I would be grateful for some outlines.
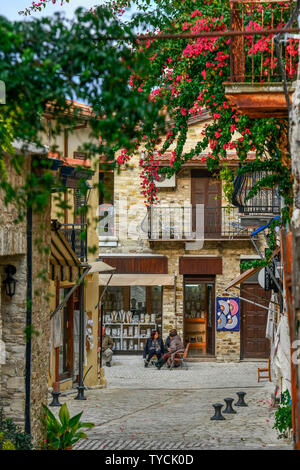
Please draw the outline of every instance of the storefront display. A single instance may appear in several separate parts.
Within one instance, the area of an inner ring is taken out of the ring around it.
[[[104,312],[103,323],[107,333],[114,341],[114,351],[127,352],[141,351],[145,348],[146,341],[150,336],[152,330],[158,330],[161,336],[162,320],[162,286],[137,286],[123,287],[113,286],[108,288],[103,300]]]
[[[185,309],[184,330],[184,335],[185,343],[190,343],[190,348],[199,348],[206,349],[207,337],[207,330],[206,326],[207,322],[207,291],[206,284],[185,284],[185,295],[184,297],[185,301],[184,305]]]

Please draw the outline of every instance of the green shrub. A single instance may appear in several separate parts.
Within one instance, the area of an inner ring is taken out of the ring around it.
[[[288,389],[282,395],[281,401],[277,410],[275,413],[275,423],[273,428],[277,429],[278,433],[278,439],[285,438],[289,437],[289,433],[292,428],[292,422],[291,403],[291,399]]]
[[[87,437],[85,433],[79,430],[82,428],[94,427],[94,423],[82,422],[80,420],[82,412],[70,418],[69,412],[66,404],[63,404],[60,409],[59,414],[59,420],[55,417],[48,407],[43,405],[45,415],[42,419],[42,422],[46,430],[46,439],[41,448],[52,450],[60,450],[71,449],[72,447],[79,439]]]
[[[29,450],[33,448],[33,447],[30,435],[22,431],[20,427],[15,424],[11,418],[5,418],[4,414],[3,409],[0,409],[0,436],[2,436],[1,445],[1,450]]]
[[[0,450],[16,450],[16,449],[13,443],[9,440],[5,440],[5,437],[3,432],[0,432]]]

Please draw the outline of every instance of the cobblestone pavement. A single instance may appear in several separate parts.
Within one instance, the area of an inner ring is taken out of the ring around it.
[[[110,368],[105,367],[105,374],[107,381],[107,389],[87,390],[85,403],[74,400],[74,394],[59,398],[61,402],[67,402],[71,415],[83,410],[83,420],[95,422],[95,427],[87,431],[88,439],[81,441],[74,447],[78,449],[133,450],[148,449],[152,450],[169,449],[293,449],[289,442],[278,440],[276,431],[272,429],[274,421],[274,410],[271,406],[270,397],[275,385],[267,382],[257,383],[257,368],[265,364],[256,362],[228,363],[205,362],[189,363],[189,370],[169,370],[164,368],[160,371],[153,368],[144,369],[141,357],[119,356],[114,358],[114,365]],[[236,407],[237,415],[226,415],[226,421],[210,421],[213,411],[212,403],[223,402],[226,397],[237,399],[236,391],[245,391],[248,407]]]

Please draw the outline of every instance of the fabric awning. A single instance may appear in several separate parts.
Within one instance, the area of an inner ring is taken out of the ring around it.
[[[224,289],[224,292],[226,292],[231,288],[236,286],[244,282],[253,275],[262,269],[262,266],[260,266],[256,268],[252,268],[247,270],[238,276],[227,284]],[[274,251],[271,259],[279,253],[281,247],[277,247]]]
[[[174,279],[175,279],[173,274],[113,274],[113,277],[109,274],[99,274],[99,285],[105,286],[110,278],[109,286],[164,286],[170,286],[174,285]]]
[[[51,228],[51,244],[50,267],[50,276],[51,280],[68,281],[73,282],[79,278],[82,273],[84,269],[81,265],[80,261],[62,233],[59,229]]]
[[[95,273],[99,273],[112,272],[116,270],[116,268],[111,266],[106,263],[105,263],[102,261],[96,261],[94,262],[90,262],[89,261],[88,266],[90,266],[89,274]]]

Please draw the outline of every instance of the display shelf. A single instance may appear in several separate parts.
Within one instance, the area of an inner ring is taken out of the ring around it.
[[[150,322],[145,323],[140,322],[136,323],[118,322],[111,322],[107,323],[103,323],[104,326],[119,325],[126,325],[139,326],[152,325],[156,326],[156,323]]]
[[[120,349],[114,349],[115,352],[118,353],[121,351],[125,351],[132,352],[137,351],[141,352],[144,348],[145,343],[149,335],[143,336],[139,334],[141,331],[141,327],[145,332],[145,327],[153,326],[156,330],[157,324],[152,322],[148,323],[142,322],[135,323],[117,322],[112,322],[108,323],[104,323],[104,327],[109,327],[112,329],[119,325],[120,335],[116,336],[110,335],[112,339],[120,343]],[[133,336],[123,335],[124,329],[125,326],[126,332],[129,326],[135,326],[135,333],[138,333]],[[124,344],[124,341],[128,342],[126,341],[131,340],[135,342],[135,346],[137,343],[137,348],[129,349],[127,343]],[[124,347],[126,344],[126,348]]]
[[[205,348],[206,346],[206,342],[193,342],[195,343],[190,342],[190,348]]]
[[[205,349],[207,341],[207,322],[205,317],[204,319],[196,318],[193,319],[185,318],[185,323],[184,334],[185,342],[190,342],[190,348],[195,349],[199,348],[200,349]],[[202,339],[202,341],[191,341],[191,336],[198,339]]]
[[[205,324],[205,319],[185,319],[185,322],[188,323],[198,323]]]

